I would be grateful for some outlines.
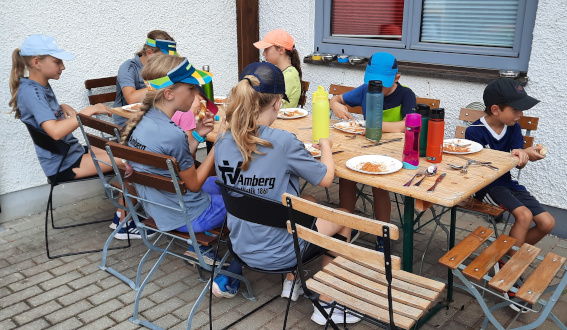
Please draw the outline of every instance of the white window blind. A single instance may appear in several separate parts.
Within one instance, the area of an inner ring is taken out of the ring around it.
[[[423,5],[421,37],[421,42],[462,45],[489,46],[495,47],[512,48],[514,43],[519,0],[424,0]]]

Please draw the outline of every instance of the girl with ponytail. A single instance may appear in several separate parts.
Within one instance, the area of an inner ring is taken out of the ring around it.
[[[280,203],[282,194],[286,192],[299,196],[299,178],[302,177],[312,184],[326,187],[330,186],[334,178],[334,163],[331,152],[331,140],[322,138],[317,146],[321,151],[321,161],[317,161],[294,134],[281,130],[270,128],[276,119],[283,100],[287,100],[283,73],[279,68],[267,62],[249,64],[242,72],[239,83],[232,89],[225,106],[226,112],[227,131],[217,139],[215,147],[215,170],[223,175],[218,179],[226,184]],[[232,247],[239,257],[250,266],[268,270],[274,270],[292,267],[296,264],[292,236],[284,229],[271,227],[244,221],[228,213],[227,220]],[[238,291],[239,281],[220,274],[213,282],[213,293],[218,297],[234,297]],[[321,234],[337,237],[346,241],[350,241],[351,229],[317,218],[316,227]],[[303,292],[299,280],[291,293],[294,274],[287,274],[282,291],[282,297],[291,297],[295,301]],[[309,258],[320,252],[315,247],[307,248],[305,243],[301,241],[304,258]],[[242,267],[234,259],[227,270],[233,273],[242,274]],[[333,320],[342,321],[344,317],[333,314]],[[328,257],[323,257],[323,266],[332,260]],[[347,321],[351,323],[357,321],[351,316],[347,316]],[[315,201],[310,195],[301,197]],[[323,316],[316,316],[317,321]],[[321,299],[329,298],[322,295]]]
[[[294,108],[298,106],[298,102],[301,95],[301,87],[302,71],[300,66],[301,62],[298,52],[296,49],[294,38],[288,33],[280,28],[267,33],[263,40],[254,43],[254,46],[259,49],[263,49],[263,55],[267,61],[277,66],[283,73],[285,80],[285,86],[286,94],[290,101],[284,101],[281,108]]]

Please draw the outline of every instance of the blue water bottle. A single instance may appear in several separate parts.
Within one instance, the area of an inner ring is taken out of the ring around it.
[[[368,84],[368,89],[366,97],[366,139],[379,142],[382,136],[383,103],[384,97],[382,90],[382,81],[378,80],[371,80]]]

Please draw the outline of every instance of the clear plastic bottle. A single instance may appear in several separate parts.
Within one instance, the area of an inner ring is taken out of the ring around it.
[[[323,87],[319,85],[318,90],[314,92],[312,96],[313,110],[313,125],[312,123],[313,131],[313,143],[319,143],[320,138],[329,138],[330,113],[329,96]]]
[[[419,166],[420,138],[420,135],[422,123],[422,118],[420,114],[416,113],[411,113],[406,116],[405,123],[406,128],[405,133],[404,145],[402,162],[404,168],[411,169],[417,169]]]
[[[382,136],[383,103],[384,97],[382,90],[382,81],[378,80],[371,80],[368,84],[368,89],[366,97],[366,139],[378,142]]]
[[[428,127],[430,116],[430,107],[425,104],[416,104],[416,113],[420,114],[422,119],[421,131],[420,138],[419,146],[420,150],[420,157],[425,157],[426,155],[427,144],[428,132]]]
[[[428,134],[426,156],[426,160],[431,163],[440,163],[442,159],[443,150],[444,128],[444,108],[436,108],[431,110],[429,123],[428,128]]]

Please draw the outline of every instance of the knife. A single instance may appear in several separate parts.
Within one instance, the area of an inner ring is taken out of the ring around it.
[[[399,141],[403,139],[401,138],[394,138],[396,139],[386,140],[388,141],[379,142],[374,144],[362,146],[361,148],[364,148],[377,146],[388,143],[393,142]]]
[[[344,152],[344,150],[340,150],[332,152],[332,156],[333,155]]]
[[[427,190],[429,192],[433,192],[437,184],[443,180],[443,179],[446,175],[446,173],[444,173],[440,175],[436,180],[432,187]]]

